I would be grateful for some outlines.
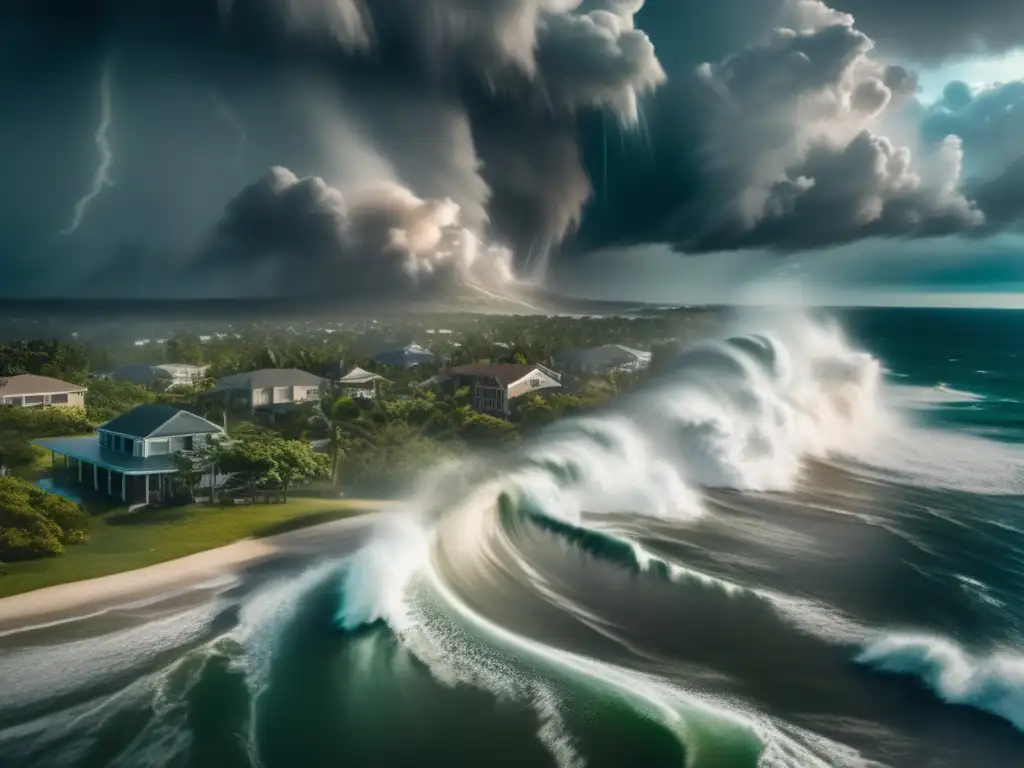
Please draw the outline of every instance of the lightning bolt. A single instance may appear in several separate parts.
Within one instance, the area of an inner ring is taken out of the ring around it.
[[[99,163],[88,192],[75,203],[71,224],[60,233],[66,235],[75,232],[81,224],[89,205],[104,189],[114,185],[108,174],[113,161],[113,155],[107,134],[112,121],[112,85],[113,67],[109,58],[104,65],[100,83],[101,121],[93,136],[99,155]]]

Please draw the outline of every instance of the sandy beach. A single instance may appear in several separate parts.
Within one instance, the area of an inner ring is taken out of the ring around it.
[[[0,634],[92,615],[120,605],[156,598],[164,594],[214,581],[229,576],[242,568],[284,555],[317,555],[353,548],[364,537],[381,513],[371,512],[266,538],[242,540],[229,545],[147,567],[94,579],[57,585],[0,599]]]

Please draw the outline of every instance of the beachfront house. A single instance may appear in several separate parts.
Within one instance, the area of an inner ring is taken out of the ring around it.
[[[87,388],[49,377],[30,374],[22,374],[8,377],[0,377],[0,405],[9,405],[21,407],[36,407],[55,406],[84,407]]]
[[[615,371],[632,372],[643,370],[649,367],[652,356],[650,352],[635,349],[619,344],[608,344],[596,347],[561,350],[553,356],[553,365],[559,369],[568,372],[582,374],[597,374]]]
[[[556,389],[562,387],[559,374],[541,365],[477,363],[449,368],[419,386],[450,392],[469,387],[471,408],[480,412],[501,418],[510,416],[510,402],[519,397],[540,391]]]
[[[289,407],[308,402],[317,402],[320,398],[326,380],[319,376],[297,369],[263,369],[231,375],[215,381],[215,387],[204,395],[221,397],[224,402],[241,404],[253,411],[264,409],[269,410]]]
[[[52,461],[55,471],[62,467],[71,478],[131,505],[154,503],[166,500],[170,496],[172,476],[177,473],[172,456],[179,451],[195,449],[210,440],[220,439],[224,434],[222,427],[190,412],[166,404],[143,404],[100,426],[95,435],[72,437],[42,438],[32,441],[36,445],[52,452]]]

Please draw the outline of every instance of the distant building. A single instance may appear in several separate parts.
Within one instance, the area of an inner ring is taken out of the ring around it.
[[[163,388],[192,385],[203,377],[210,366],[199,366],[187,364],[129,364],[116,369],[109,374],[109,378],[121,381],[127,381],[146,386],[155,386]]]
[[[416,344],[410,344],[400,348],[379,353],[373,358],[376,362],[396,368],[407,369],[418,365],[436,362],[436,357],[434,353]]]
[[[343,396],[358,398],[371,399],[376,397],[381,384],[391,383],[379,374],[372,373],[361,368],[356,367],[344,375],[339,382],[339,393]]]
[[[211,439],[219,439],[224,433],[221,427],[197,415],[169,405],[144,403],[99,427],[93,436],[43,438],[32,441],[35,445],[51,451],[56,469],[56,456],[64,456],[64,468],[80,482],[90,484],[95,491],[119,498],[128,504],[145,504],[166,500],[171,492],[171,476],[177,473],[173,457],[179,451],[195,449]]]
[[[539,391],[561,388],[560,375],[540,365],[527,365],[479,363],[449,368],[421,385],[451,392],[467,386],[471,393],[471,406],[477,411],[499,417],[507,417],[510,413],[510,402],[516,398]]]
[[[214,388],[205,395],[219,395],[226,398],[229,402],[243,404],[253,410],[278,407],[285,407],[303,403],[316,401],[320,399],[325,380],[319,376],[297,369],[262,369],[256,371],[241,373],[217,379]]]
[[[84,407],[87,388],[49,377],[30,374],[24,374],[8,377],[0,377],[0,404],[24,407],[64,406],[73,407]]]
[[[609,344],[598,347],[566,350],[556,353],[553,357],[553,365],[568,372],[579,373],[604,373],[614,371],[634,372],[648,368],[651,361],[651,353],[616,344]]]

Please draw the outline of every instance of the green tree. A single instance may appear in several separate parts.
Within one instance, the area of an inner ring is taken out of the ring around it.
[[[271,444],[273,452],[274,473],[286,502],[289,490],[296,484],[330,476],[331,468],[328,456],[315,451],[309,442],[296,440],[282,440]]]
[[[65,545],[83,541],[88,527],[88,517],[78,505],[58,495],[45,492],[22,480],[9,476],[2,476],[0,480],[0,559],[14,561],[61,554]]]
[[[54,340],[31,340],[18,342],[11,344],[0,344],[0,377],[8,377],[26,373],[48,376],[77,383],[84,382],[90,368],[88,352],[81,344],[67,344]]]
[[[166,362],[171,363],[199,365],[204,362],[204,349],[202,341],[197,334],[188,332],[179,332],[172,335],[164,344],[164,355]]]
[[[215,463],[223,473],[229,476],[228,487],[246,491],[247,498],[254,499],[258,490],[273,482],[273,474],[276,469],[272,456],[272,451],[269,445],[270,441],[250,436],[242,439],[234,439],[219,446],[216,454]]]
[[[87,417],[94,423],[101,424],[141,404],[155,402],[157,395],[151,389],[128,381],[118,381],[110,379],[95,379],[90,382],[85,400]]]
[[[308,441],[283,439],[271,430],[252,425],[247,425],[234,433],[232,439],[217,447],[213,460],[222,472],[231,476],[232,485],[245,490],[249,498],[254,498],[259,491],[280,491],[286,500],[289,491],[295,484],[321,477],[327,477],[330,473],[330,464],[327,455],[316,453]]]
[[[207,444],[189,451],[181,451],[174,454],[173,461],[178,472],[177,476],[189,495],[190,501],[196,502],[196,491],[207,473],[211,473],[211,498],[214,492],[215,477],[214,454],[214,449]]]

